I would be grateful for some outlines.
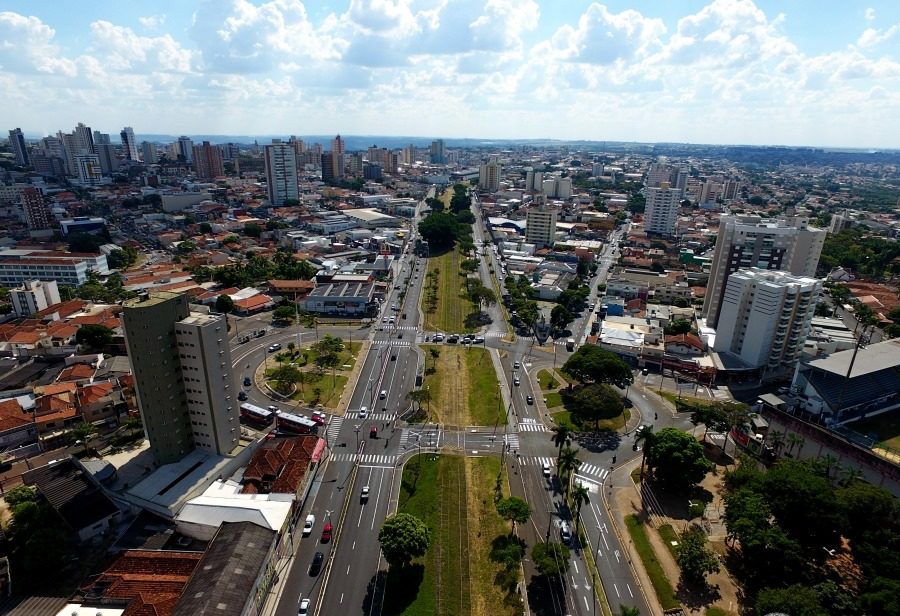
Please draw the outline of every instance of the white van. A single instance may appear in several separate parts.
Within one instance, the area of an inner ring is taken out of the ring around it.
[[[306,518],[302,533],[302,537],[306,537],[310,535],[313,529],[315,522],[315,517],[313,514],[309,514]]]

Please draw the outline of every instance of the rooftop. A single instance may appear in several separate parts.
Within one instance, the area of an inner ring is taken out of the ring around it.
[[[851,378],[891,368],[897,369],[900,365],[900,338],[878,343],[859,349],[853,361],[854,348],[834,353],[826,358],[814,360],[808,363],[813,368],[845,377],[852,361],[853,367]]]

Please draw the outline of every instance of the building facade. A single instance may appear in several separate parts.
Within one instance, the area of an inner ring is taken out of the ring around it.
[[[299,200],[299,192],[296,155],[294,147],[288,143],[273,142],[272,144],[265,146],[264,155],[267,180],[268,198],[272,205],[279,206],[283,205],[286,200]]]
[[[99,185],[102,181],[102,170],[99,156],[95,154],[81,154],[75,157],[75,166],[76,172],[79,182],[82,186],[88,186]]]
[[[134,132],[132,127],[125,126],[120,133],[123,151],[127,160],[138,161],[139,157],[137,144]]]
[[[20,128],[9,130],[9,142],[14,153],[17,164],[21,166],[27,166],[30,164],[29,155],[23,133]]]
[[[16,316],[21,317],[27,316],[43,310],[48,307],[61,302],[56,280],[41,281],[37,280],[27,281],[23,286],[10,289],[10,299]]]
[[[193,163],[195,172],[199,178],[210,180],[225,175],[221,149],[217,146],[211,145],[209,141],[205,141],[200,145],[193,145]]]
[[[547,246],[551,246],[555,243],[555,239],[557,216],[557,211],[544,205],[539,206],[528,210],[526,217],[526,242],[534,244],[542,247]]]
[[[497,192],[500,187],[500,180],[502,169],[500,164],[495,161],[490,161],[480,166],[479,175],[479,189],[490,192]]]
[[[646,232],[662,235],[671,236],[675,234],[678,212],[683,195],[683,191],[673,187],[667,182],[663,182],[660,187],[646,187],[643,191],[646,201],[644,220],[644,227]]]
[[[729,276],[722,302],[714,348],[718,352],[728,353],[737,357],[749,368],[763,368],[769,370],[794,367],[800,358],[822,288],[820,281],[811,277],[794,276],[786,272],[749,268],[740,270]]]

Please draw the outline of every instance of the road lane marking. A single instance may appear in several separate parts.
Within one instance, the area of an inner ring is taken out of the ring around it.
[[[373,530],[375,521],[378,515],[378,504],[380,500],[381,490],[384,478],[385,473],[381,472],[380,474],[378,490],[376,497],[375,507],[374,505],[373,512],[372,523],[369,530]]]
[[[573,564],[575,568],[576,572],[576,573],[580,573],[579,572],[577,564],[577,561],[573,560]]]
[[[628,589],[629,593],[629,594],[633,599],[634,595],[630,586],[630,584],[626,583],[626,588]]]
[[[588,601],[586,596],[583,596],[583,598],[586,610],[587,609],[589,609],[589,606]]]
[[[614,582],[613,584],[614,588],[616,592],[617,597],[621,597],[621,596],[616,584]]]

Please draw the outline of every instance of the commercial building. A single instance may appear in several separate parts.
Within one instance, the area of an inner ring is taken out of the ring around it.
[[[105,255],[88,255],[68,253],[57,253],[50,251],[37,251],[5,250],[0,253],[0,285],[8,287],[21,285],[31,280],[55,280],[60,284],[77,287],[87,282],[89,270],[102,275],[108,275],[109,271]]]
[[[102,181],[102,170],[99,156],[95,154],[80,154],[75,157],[75,169],[79,183],[83,186],[90,186],[99,185]]]
[[[230,348],[224,316],[193,312],[189,308],[187,296],[164,292],[128,301],[122,313],[129,358],[132,364],[139,407],[154,459],[160,465],[177,462],[196,448],[218,455],[227,455],[237,447],[240,435],[239,412],[231,366]]]
[[[658,187],[647,187],[642,190],[646,200],[644,220],[644,227],[646,232],[669,236],[675,234],[678,212],[683,195],[683,190],[672,187],[668,182],[664,182]]]
[[[729,275],[722,301],[714,347],[717,352],[730,354],[740,359],[745,368],[773,370],[788,367],[793,368],[800,358],[815,310],[815,306],[822,289],[821,282],[814,278],[795,276],[785,272],[748,268]]]
[[[15,155],[16,163],[21,166],[27,166],[30,164],[29,155],[23,133],[20,128],[9,130],[9,141],[14,154]]]
[[[23,286],[10,289],[10,299],[16,316],[21,317],[27,316],[43,310],[50,306],[61,303],[57,282],[53,280],[44,281],[36,280],[27,281]]]
[[[497,162],[492,160],[480,166],[479,175],[479,188],[484,191],[495,192],[499,190],[500,184],[500,179],[502,171],[501,165]]]
[[[534,244],[541,247],[554,245],[555,239],[557,215],[557,210],[548,207],[542,203],[539,206],[529,209],[526,215],[526,242],[530,244]]]
[[[445,146],[443,139],[438,139],[433,141],[432,140],[430,152],[430,162],[433,164],[447,164],[447,156]]]
[[[67,236],[71,233],[97,233],[102,231],[106,226],[106,220],[101,217],[91,217],[83,216],[70,219],[65,219],[60,221],[60,228],[63,236]]]
[[[267,180],[268,197],[271,204],[275,206],[282,206],[286,200],[299,200],[299,194],[296,153],[292,145],[278,141],[274,141],[269,145],[265,146],[264,155]]]
[[[137,143],[133,129],[127,126],[120,132],[120,135],[122,144],[123,152],[128,160],[138,161],[139,159]]]
[[[728,276],[739,269],[752,268],[783,271],[797,276],[814,277],[826,235],[825,231],[809,226],[807,218],[795,217],[775,221],[752,215],[735,216],[722,216],[710,272],[705,301],[702,314],[709,326],[716,327],[719,317],[720,307]]]
[[[200,145],[193,146],[193,163],[195,172],[199,178],[210,180],[225,175],[221,151],[218,146],[211,145],[209,141],[205,141]]]
[[[175,145],[175,155],[183,158],[184,162],[191,163],[193,162],[193,143],[191,139],[186,136],[180,136]]]
[[[330,280],[317,284],[315,289],[310,292],[305,301],[305,310],[319,314],[364,317],[367,313],[368,307],[373,301],[375,287],[369,275],[340,274],[333,276]]]

